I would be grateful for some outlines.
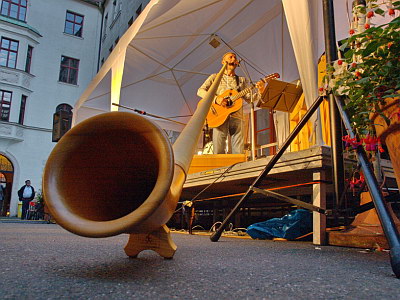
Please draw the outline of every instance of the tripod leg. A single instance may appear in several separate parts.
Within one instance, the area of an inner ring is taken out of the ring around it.
[[[221,225],[216,231],[215,233],[210,236],[210,240],[213,242],[217,242],[221,236],[223,231],[226,227],[228,223],[232,217],[241,206],[247,198],[249,198],[253,192],[251,188],[251,186],[247,191],[245,195],[241,198],[235,206],[224,220]]]
[[[392,269],[398,279],[400,277],[400,237],[397,229],[394,223],[394,221],[388,210],[387,205],[380,189],[376,178],[372,170],[365,151],[361,145],[357,149],[357,155],[362,171],[363,171],[365,180],[369,190],[384,232],[390,247],[390,256]],[[347,131],[351,138],[356,137],[352,130],[349,118],[346,113],[343,107],[343,101],[340,97],[335,97],[336,103]]]

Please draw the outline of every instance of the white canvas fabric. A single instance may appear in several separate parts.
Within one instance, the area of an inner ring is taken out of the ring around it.
[[[324,51],[322,5],[320,0],[204,0],[200,1],[186,0],[152,0],[123,36],[96,76],[77,102],[74,108],[74,120],[75,124],[91,116],[112,110],[112,102],[163,117],[175,117],[174,120],[186,123],[195,110],[199,99],[196,95],[197,89],[210,74],[218,72],[221,66],[221,56],[228,51],[235,51],[242,60],[237,75],[248,76],[254,83],[267,74],[278,72],[284,81],[290,82],[301,78],[308,105],[314,100],[317,94],[317,60]],[[348,28],[346,0],[335,0],[336,36],[340,39],[347,36]],[[181,131],[183,126],[179,124],[158,119],[154,119],[162,128]],[[209,43],[215,34],[222,44],[215,49]],[[121,87],[120,91],[111,92],[111,86]],[[245,110],[249,111],[249,106],[245,106]]]
[[[190,116],[195,111],[199,99],[196,95],[197,89],[210,74],[220,70],[222,54],[233,49],[243,61],[238,70],[238,75],[245,76],[247,72],[254,82],[271,73],[279,73],[284,81],[293,81],[299,77],[289,35],[280,0],[204,0],[200,1],[182,0],[152,0],[146,8],[121,39],[92,82],[77,102],[74,109],[74,124],[91,116],[111,110],[111,88],[112,68],[123,69],[119,104],[163,117]],[[178,124],[155,119],[161,127],[180,131],[183,127]],[[218,48],[213,48],[209,43],[213,33],[219,37],[221,44]],[[183,117],[174,119],[186,123],[190,117]],[[123,60],[123,68],[117,64]],[[125,59],[119,59],[126,52]],[[245,110],[250,110],[246,105]]]

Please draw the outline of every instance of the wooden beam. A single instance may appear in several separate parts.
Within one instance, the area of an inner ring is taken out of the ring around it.
[[[326,179],[326,175],[324,169],[313,173],[313,181],[320,183],[313,185],[313,193],[312,195],[313,205],[317,206],[323,209],[326,209],[326,201],[327,189],[325,181]],[[313,212],[313,244],[318,245],[326,245],[326,215],[317,212]]]

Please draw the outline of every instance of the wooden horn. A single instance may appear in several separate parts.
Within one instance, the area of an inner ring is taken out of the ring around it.
[[[161,227],[170,219],[176,207],[206,117],[226,66],[225,64],[218,74],[213,84],[194,114],[172,147],[164,131],[153,122],[139,115],[125,112],[113,112],[101,114],[83,121],[72,128],[57,144],[51,153],[44,169],[43,182],[43,191],[46,204],[57,223],[69,231],[85,237],[106,237],[124,233],[150,233]]]

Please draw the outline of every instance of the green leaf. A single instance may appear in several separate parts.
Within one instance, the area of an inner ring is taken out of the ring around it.
[[[340,51],[344,52],[345,50],[348,46],[348,42],[344,42],[339,48]]]
[[[376,51],[379,46],[381,46],[381,44],[375,41],[374,41],[370,43],[369,43],[366,48],[362,51],[362,55],[364,56],[368,56],[372,53]]]
[[[396,93],[392,94],[391,94],[383,96],[382,98],[386,99],[387,98],[392,98],[400,96]]]
[[[362,84],[366,83],[370,81],[370,78],[369,77],[365,77],[360,79],[356,82],[360,85],[361,84]]]
[[[379,113],[379,114],[385,121],[388,126],[390,125],[391,121],[384,113]]]
[[[354,51],[355,50],[352,49],[348,50],[348,51],[344,53],[345,58],[347,59],[351,59],[354,53]]]
[[[380,9],[382,8],[377,8],[375,11],[375,13],[379,15],[384,16],[385,13],[384,10]]]
[[[396,17],[396,18],[392,20],[389,24],[396,24],[396,25],[400,24],[400,17]]]

